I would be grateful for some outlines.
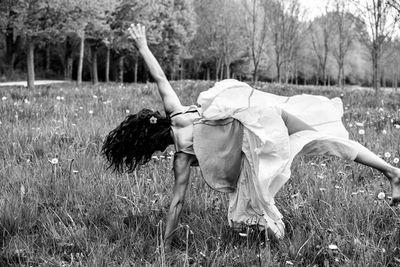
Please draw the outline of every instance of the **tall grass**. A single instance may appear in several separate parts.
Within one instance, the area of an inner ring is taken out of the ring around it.
[[[286,225],[286,237],[280,242],[262,234],[246,228],[241,236],[227,227],[227,196],[212,190],[205,185],[197,168],[192,170],[190,184],[173,251],[166,254],[163,245],[163,234],[166,214],[171,197],[173,182],[171,151],[172,147],[133,174],[116,175],[106,170],[106,163],[99,154],[103,138],[129,113],[133,113],[145,107],[161,110],[162,106],[154,84],[127,85],[107,84],[77,88],[72,84],[40,87],[33,91],[15,87],[0,90],[0,231],[0,266],[163,266],[294,266],[400,266],[400,209],[389,207],[387,198],[378,200],[377,193],[384,192],[390,196],[389,184],[381,174],[369,168],[334,158],[310,157],[297,158],[292,169],[292,178],[279,193],[276,202],[284,216]],[[297,87],[258,83],[252,86],[265,91],[286,95],[303,93],[342,96],[346,108],[344,122],[352,137],[392,163],[400,154],[400,130],[395,125],[400,123],[399,96],[386,94],[378,102],[373,93],[311,87]],[[173,84],[184,104],[194,104],[199,92],[211,86],[211,82],[181,81]]]

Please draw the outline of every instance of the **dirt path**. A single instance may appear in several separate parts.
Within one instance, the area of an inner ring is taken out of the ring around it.
[[[27,87],[27,81],[15,81],[11,82],[4,82],[0,83],[0,87],[5,86],[22,86]],[[39,80],[34,82],[35,85],[44,85],[49,84],[62,83],[66,83],[69,81],[57,80]]]

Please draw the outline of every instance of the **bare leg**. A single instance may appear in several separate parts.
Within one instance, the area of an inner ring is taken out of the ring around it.
[[[392,166],[379,157],[375,154],[366,148],[361,145],[358,148],[358,153],[354,161],[362,164],[376,169],[382,172],[389,180],[391,184],[392,188],[392,198],[391,205],[395,205],[400,203],[400,169]]]

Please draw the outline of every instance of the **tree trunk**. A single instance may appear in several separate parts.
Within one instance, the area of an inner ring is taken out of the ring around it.
[[[138,64],[139,66],[138,62],[139,58],[137,53],[135,57],[134,70],[134,83],[137,83],[138,79]]]
[[[84,55],[84,46],[85,34],[83,30],[81,33],[80,31],[80,49],[79,58],[78,67],[77,80],[77,84],[80,85],[81,85],[82,81],[83,63]]]
[[[34,65],[34,50],[35,46],[33,41],[28,36],[27,59],[27,73],[28,71],[27,80],[27,84],[29,89],[34,89],[35,74]]]
[[[211,68],[207,67],[207,72],[206,70],[207,75],[206,73],[207,81],[211,80],[210,79],[210,69]]]
[[[373,87],[375,90],[376,94],[378,94],[379,87],[379,83],[378,64],[378,50],[376,46],[376,44],[373,45],[372,58],[372,62],[373,70],[372,81]]]
[[[108,84],[109,80],[110,66],[110,47],[108,46],[105,48],[107,49],[106,52],[106,63],[105,76],[105,80]]]
[[[95,45],[91,46],[92,54],[92,83],[94,84],[98,84],[98,75],[97,58],[97,47],[98,46]]]
[[[124,56],[120,56],[119,61],[119,82],[122,83],[123,83],[124,69]]]
[[[48,73],[50,72],[51,58],[51,53],[50,46],[51,48],[50,44],[47,44],[46,49],[46,57],[45,68],[45,72]]]

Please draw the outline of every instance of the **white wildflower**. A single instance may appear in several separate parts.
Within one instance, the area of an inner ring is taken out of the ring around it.
[[[2,99],[2,101],[6,101],[7,99],[7,97],[3,96]]]
[[[384,156],[386,157],[384,158],[390,158],[391,156],[390,152],[385,152]]]
[[[382,129],[382,134],[386,135],[387,133],[388,132],[384,129],[383,131]]]
[[[61,101],[61,96],[56,96],[56,100]]]
[[[398,159],[397,157],[393,159],[393,163],[395,164],[399,163],[399,157]],[[1,121],[0,123],[1,125]]]
[[[365,130],[361,129],[357,132],[361,135],[364,135],[365,134]]]
[[[58,158],[54,158],[50,160],[48,160],[51,164],[56,165],[54,164],[58,164],[59,160],[58,162]]]
[[[394,124],[394,126],[396,129],[400,129],[400,125],[398,124]]]
[[[93,95],[93,98],[96,99],[98,98],[97,95]]]
[[[384,192],[381,192],[377,195],[378,199],[383,200],[385,197],[386,196]]]
[[[249,236],[245,233],[240,233],[238,234],[242,237],[246,237]]]
[[[333,250],[338,250],[338,246],[333,244],[329,244],[331,245],[328,245],[328,249]]]
[[[94,113],[93,110],[89,110],[88,113],[92,115]]]
[[[384,112],[384,110],[381,106],[378,110],[380,112]]]
[[[359,127],[364,127],[364,123],[359,122],[355,122],[355,125]]]
[[[128,110],[127,108],[125,112],[127,113],[125,114],[127,114],[131,113],[130,112],[129,108]]]

